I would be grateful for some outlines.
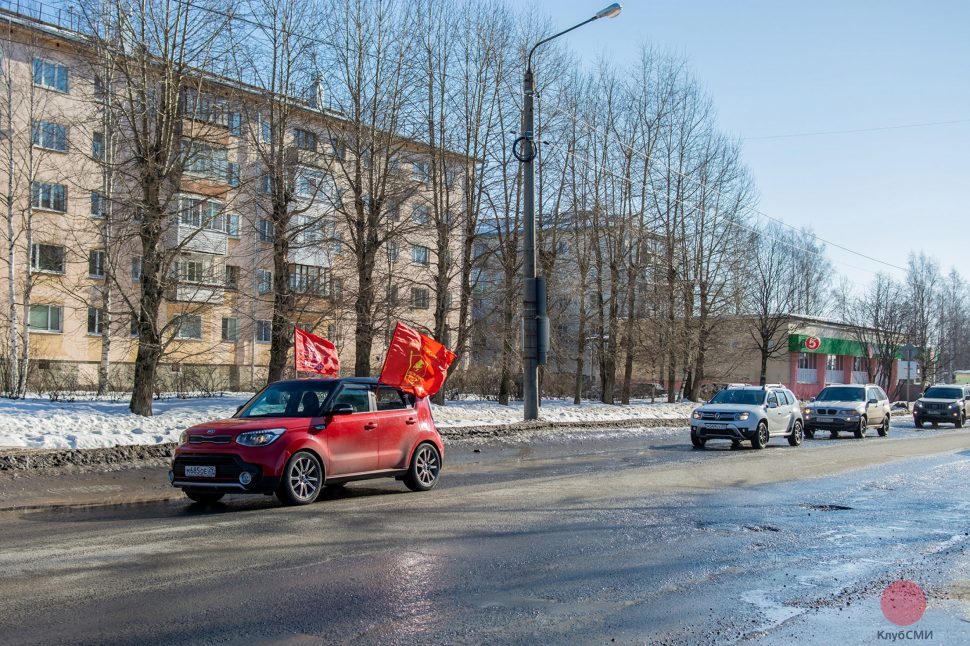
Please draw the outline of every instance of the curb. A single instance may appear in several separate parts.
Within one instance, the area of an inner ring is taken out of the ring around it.
[[[131,445],[86,449],[27,449],[13,448],[0,450],[0,473],[20,472],[71,466],[94,467],[119,466],[141,466],[149,462],[164,462],[171,459],[177,444],[172,443],[149,445]],[[568,429],[681,427],[689,425],[687,418],[655,418],[637,419],[626,419],[578,422],[537,421],[495,425],[442,427],[438,429],[444,440],[456,442],[488,439],[499,440],[538,431]]]

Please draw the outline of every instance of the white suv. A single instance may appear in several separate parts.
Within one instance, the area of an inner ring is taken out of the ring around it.
[[[793,393],[783,386],[774,384],[763,386],[731,386],[720,391],[709,401],[693,411],[691,421],[691,440],[694,447],[700,449],[711,439],[731,439],[733,448],[737,448],[742,440],[749,440],[754,449],[764,449],[771,437],[786,437],[791,447],[800,445],[803,438],[803,425],[800,406]]]

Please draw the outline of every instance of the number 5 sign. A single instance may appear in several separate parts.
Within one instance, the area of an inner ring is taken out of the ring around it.
[[[821,345],[821,340],[816,336],[811,336],[806,338],[804,342],[804,346],[807,350],[814,351],[818,350]]]

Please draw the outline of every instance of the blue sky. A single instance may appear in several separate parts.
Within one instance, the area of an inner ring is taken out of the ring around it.
[[[966,189],[970,177],[970,1],[819,1],[799,3],[763,0],[656,0],[651,2],[627,0],[619,17],[594,23],[565,37],[585,61],[604,56],[619,63],[633,60],[643,42],[680,53],[689,60],[699,80],[712,93],[722,131],[744,139],[744,157],[760,189],[760,210],[796,226],[811,225],[819,236],[903,267],[910,250],[923,250],[938,260],[945,272],[952,266],[970,280],[970,208]],[[608,0],[535,0],[536,8],[555,17],[556,26],[568,27],[609,4]],[[856,285],[868,284],[876,271],[900,272],[832,248],[828,256]],[[754,138],[788,134],[872,128],[960,120],[964,123],[859,133],[767,139]]]

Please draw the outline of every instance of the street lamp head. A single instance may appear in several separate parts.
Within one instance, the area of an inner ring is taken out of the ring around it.
[[[613,18],[620,14],[622,10],[622,5],[618,3],[613,3],[598,12],[594,17],[595,19],[606,18]]]

